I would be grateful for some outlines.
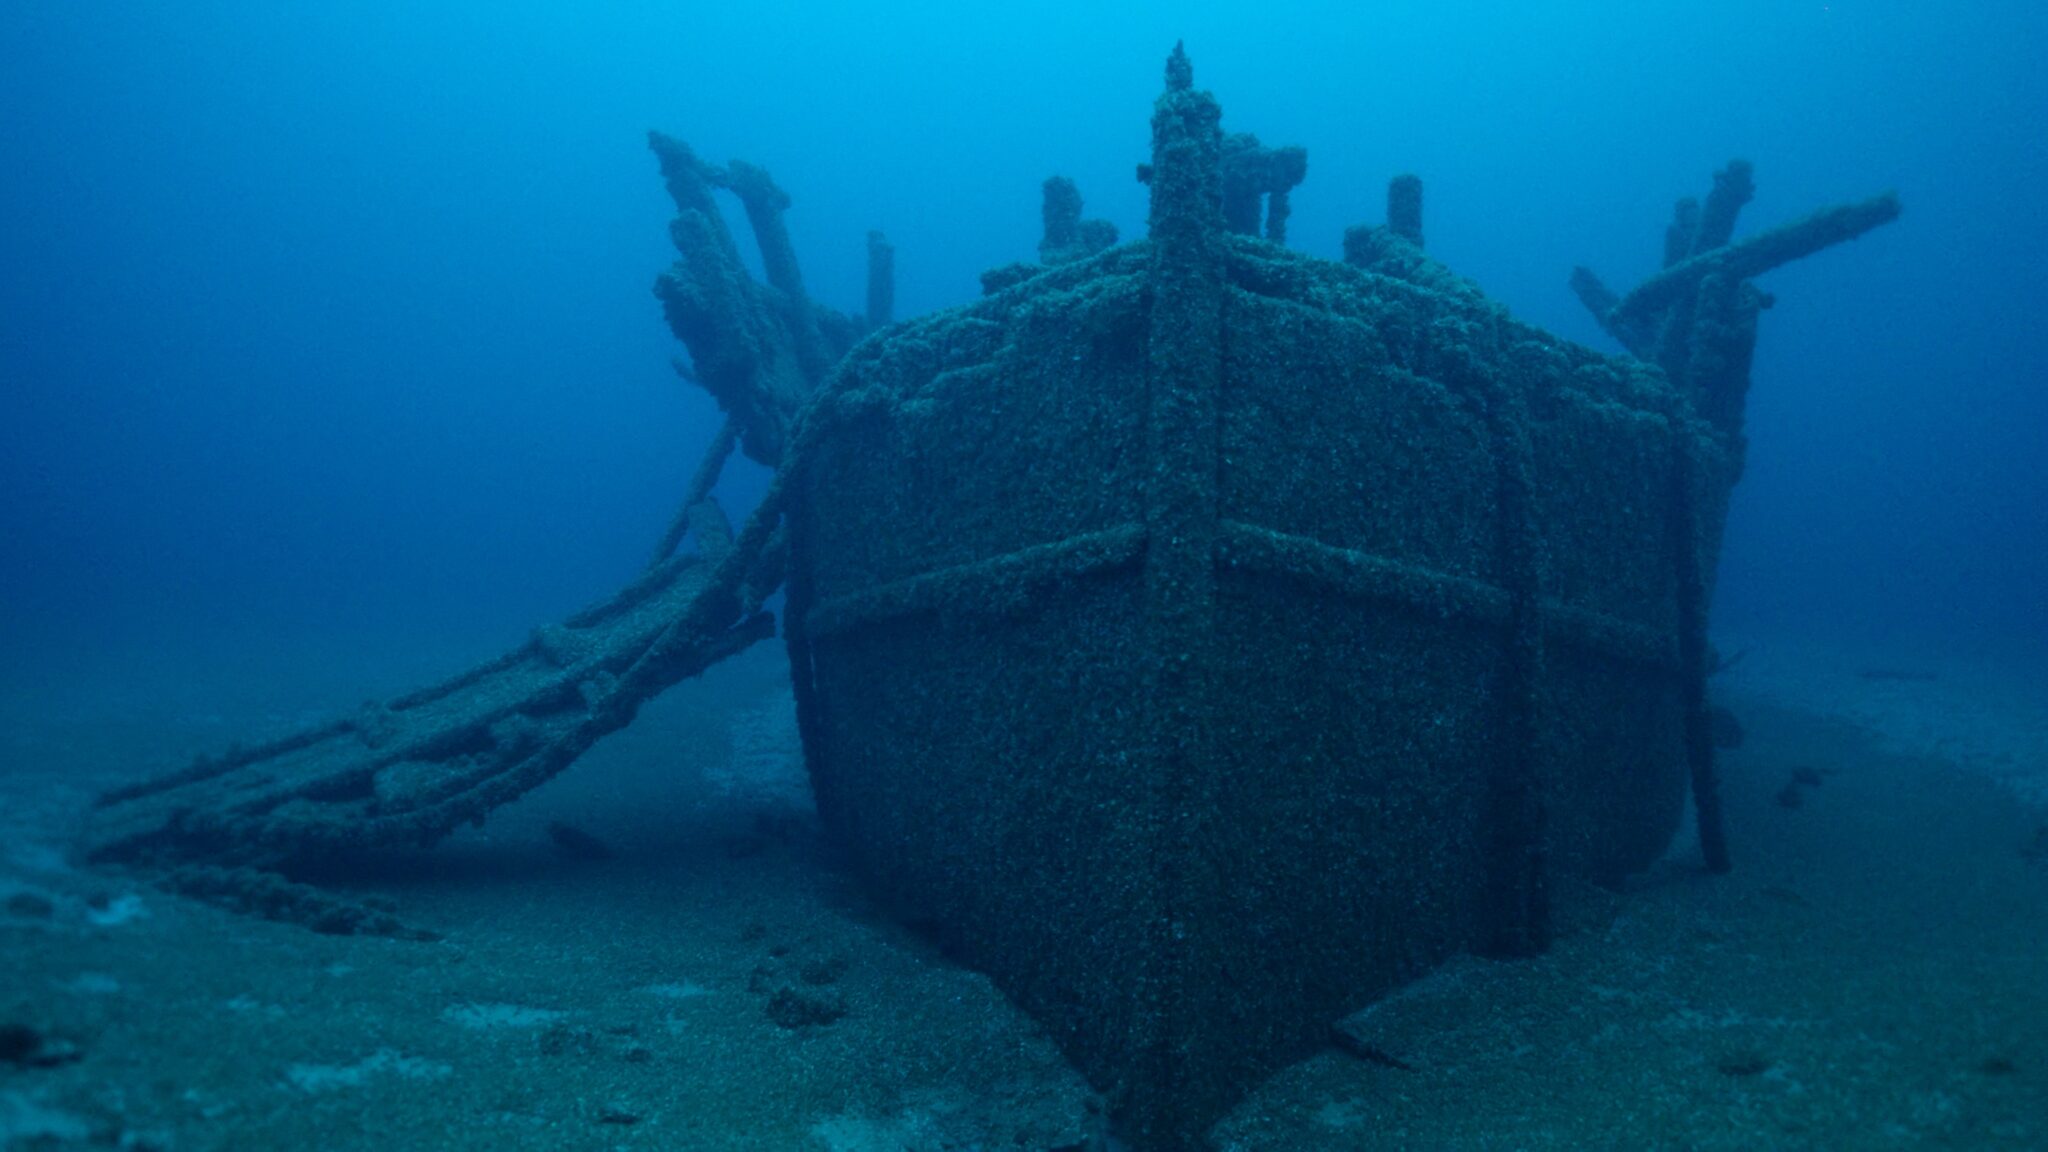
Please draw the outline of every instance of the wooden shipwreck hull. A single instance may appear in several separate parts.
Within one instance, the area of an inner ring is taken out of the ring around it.
[[[1582,349],[1520,323],[1449,277],[1400,278],[1311,258],[1224,227],[1216,104],[1187,85],[1184,66],[1156,112],[1150,237],[1040,274],[856,348],[806,431],[812,449],[793,479],[790,634],[805,741],[822,816],[873,884],[1042,1021],[1109,1097],[1122,1129],[1146,1145],[1189,1145],[1257,1076],[1326,1042],[1333,1021],[1459,950],[1531,951],[1546,937],[1546,884],[1559,876],[1611,878],[1646,865],[1668,845],[1683,811],[1690,735],[1703,739],[1704,597],[1733,470],[1729,445],[1659,371]]]
[[[1726,506],[1743,457],[1742,413],[1762,294],[1751,278],[1895,219],[1895,196],[1844,204],[1734,243],[1734,220],[1753,190],[1747,163],[1730,163],[1704,202],[1678,202],[1660,271],[1624,297],[1581,268],[1571,286],[1630,358],[1608,358],[1519,323],[1421,251],[1420,183],[1394,181],[1387,227],[1352,229],[1342,265],[1290,252],[1281,241],[1306,153],[1220,132],[1220,112],[1176,50],[1154,116],[1149,235],[1121,248],[1064,179],[1047,181],[1043,263],[990,272],[979,303],[890,327],[892,248],[872,233],[867,315],[846,317],[807,298],[781,214],[788,197],[753,164],[708,165],[676,139],[650,136],[673,199],[678,260],[655,287],[696,380],[728,412],[647,572],[619,594],[446,683],[106,794],[80,838],[81,859],[144,871],[172,890],[328,931],[432,935],[294,880],[310,863],[384,845],[433,842],[551,778],[660,691],[771,634],[766,603],[779,586],[805,750],[823,819],[873,886],[1042,1020],[1108,1098],[1120,1133],[1147,1148],[1190,1147],[1258,1076],[1327,1042],[1333,1022],[1460,950],[1525,955],[1548,941],[1551,892],[1563,878],[1610,880],[1647,864],[1670,843],[1691,787],[1707,866],[1725,870],[1705,694],[1707,609]],[[711,497],[734,448],[777,470],[768,493],[736,535]],[[751,279],[712,196],[740,198],[768,281]]]

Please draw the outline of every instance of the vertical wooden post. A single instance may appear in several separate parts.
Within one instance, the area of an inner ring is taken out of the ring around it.
[[[1190,1111],[1188,1082],[1201,1074],[1191,1064],[1194,1025],[1185,1002],[1190,981],[1215,978],[1193,970],[1195,900],[1210,885],[1194,873],[1212,808],[1215,767],[1211,713],[1211,663],[1217,591],[1215,560],[1219,510],[1220,395],[1223,379],[1224,272],[1220,108],[1211,95],[1193,90],[1191,65],[1178,44],[1166,66],[1166,90],[1154,107],[1150,211],[1151,295],[1144,514],[1148,537],[1144,598],[1149,639],[1147,746],[1155,758],[1155,791],[1149,804],[1156,843],[1150,954],[1156,961],[1142,980],[1138,1066],[1131,1079],[1143,1089],[1121,1105],[1129,1130],[1163,1146],[1198,1147],[1202,1117]]]
[[[1387,226],[1391,231],[1419,247],[1423,247],[1422,186],[1420,178],[1412,174],[1395,176],[1390,182],[1388,191]]]
[[[867,235],[867,275],[865,321],[867,330],[872,331],[890,323],[893,318],[894,288],[894,249],[881,231],[870,231]]]

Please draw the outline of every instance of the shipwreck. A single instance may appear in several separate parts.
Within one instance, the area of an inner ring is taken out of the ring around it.
[[[1752,278],[1895,218],[1892,196],[1831,209],[1736,243],[1733,226],[1752,189],[1746,163],[1728,165],[1703,203],[1681,201],[1666,235],[1663,270],[1623,296],[1580,269],[1571,285],[1627,355],[1604,355],[1519,322],[1425,253],[1419,181],[1393,181],[1386,225],[1352,229],[1338,263],[1285,247],[1290,195],[1306,174],[1306,153],[1231,134],[1177,48],[1153,114],[1148,235],[1122,245],[1063,179],[1047,181],[1041,260],[988,272],[980,301],[892,323],[891,247],[871,234],[867,314],[847,317],[809,299],[781,217],[789,199],[759,167],[708,164],[675,139],[651,137],[673,200],[678,261],[656,287],[695,379],[728,415],[644,575],[613,597],[456,678],[263,746],[236,749],[102,798],[81,849],[95,863],[146,870],[168,888],[336,931],[419,931],[289,878],[322,853],[434,841],[555,775],[654,694],[779,631],[769,603],[778,589],[802,742],[823,825],[883,904],[906,911],[1045,1025],[1101,1092],[1123,1138],[1144,1147],[1190,1147],[1260,1076],[1329,1042],[1332,1023],[1462,950],[1512,957],[1544,948],[1560,879],[1616,880],[1667,851],[1691,799],[1707,867],[1726,870],[1706,694],[1713,573],[1744,450],[1742,417],[1763,294]],[[769,495],[735,533],[712,494],[734,449],[776,469]],[[766,283],[749,276],[713,196],[736,195],[759,245]]]

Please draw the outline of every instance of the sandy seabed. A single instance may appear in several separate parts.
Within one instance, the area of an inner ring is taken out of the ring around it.
[[[437,943],[329,936],[232,914],[66,865],[65,838],[95,791],[239,737],[259,737],[347,705],[345,661],[294,683],[258,661],[210,682],[153,683],[134,672],[19,683],[0,719],[0,1148],[940,1149],[1106,1148],[1095,1100],[1042,1033],[991,986],[881,915],[833,864],[809,811],[782,665],[766,645],[667,696],[562,778],[433,852],[369,860],[334,885],[443,935]],[[1623,891],[1563,891],[1562,938],[1545,957],[1508,964],[1461,958],[1348,1022],[1387,1062],[1325,1052],[1274,1075],[1214,1131],[1219,1149],[2048,1149],[2048,820],[2039,804],[2048,775],[2047,705],[2013,680],[1882,666],[1761,646],[1716,687],[1748,728],[1744,745],[1723,758],[1736,873],[1710,878],[1687,843]],[[565,820],[610,848],[611,859],[569,859],[546,831]]]

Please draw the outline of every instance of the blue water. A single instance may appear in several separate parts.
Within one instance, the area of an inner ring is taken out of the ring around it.
[[[2048,9],[2029,3],[1833,2],[1452,4],[1039,4],[488,5],[24,2],[0,15],[0,641],[11,653],[220,629],[517,630],[605,592],[640,561],[713,424],[714,408],[669,371],[674,346],[647,286],[668,261],[668,205],[641,134],[659,126],[716,160],[739,155],[767,166],[796,199],[788,220],[815,297],[858,311],[865,229],[883,227],[898,247],[899,317],[971,299],[979,270],[1033,255],[1039,180],[1063,172],[1128,236],[1142,232],[1144,189],[1132,180],[1164,51],[1182,37],[1232,127],[1310,150],[1291,234],[1297,247],[1334,257],[1344,225],[1378,219],[1385,178],[1410,169],[1425,177],[1430,248],[1525,318],[1606,348],[1564,283],[1577,262],[1624,286],[1654,268],[1669,207],[1733,155],[1755,161],[1760,189],[1742,233],[1842,200],[1896,187],[1907,216],[1873,237],[1772,275],[1751,405],[1752,450],[1723,565],[1717,624],[1742,631],[2044,643],[2048,618],[2048,338],[2035,313],[2048,291],[2048,231],[2040,226]],[[759,475],[728,485],[742,503]]]

